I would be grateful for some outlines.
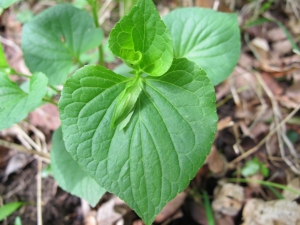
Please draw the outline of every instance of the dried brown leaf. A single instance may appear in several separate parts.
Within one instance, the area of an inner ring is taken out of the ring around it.
[[[97,222],[96,217],[92,215],[89,215],[85,217],[84,220],[84,225],[98,225]]]
[[[20,153],[16,153],[18,154],[13,155],[10,159],[8,163],[4,172],[3,182],[4,181],[6,181],[8,176],[11,174],[16,172],[23,168],[23,167],[27,165],[28,161],[26,155]]]
[[[240,58],[238,64],[240,66],[247,70],[248,70],[252,69],[253,65],[253,61],[254,61],[253,57],[252,57],[245,53],[241,53]]]
[[[286,38],[286,36],[282,29],[278,27],[274,28],[270,30],[267,31],[267,36],[269,40],[273,42],[278,42],[276,41],[282,40]]]
[[[201,205],[197,203],[194,201],[188,201],[187,205],[188,211],[193,219],[197,224],[206,225],[208,225],[208,221],[207,221],[205,209],[204,205]]]
[[[167,203],[165,207],[162,210],[157,216],[155,220],[155,222],[160,223],[166,220],[167,219],[177,211],[183,203],[186,197],[186,193],[185,192],[181,192],[183,193],[178,194],[174,199]]]
[[[116,213],[114,209],[117,197],[114,197],[102,205],[101,206],[98,210],[97,215],[97,220],[99,224],[112,225],[116,222],[122,218],[122,215],[118,213]]]
[[[216,225],[234,225],[234,221],[232,217],[227,215],[223,215],[222,217],[216,219]]]
[[[134,221],[132,225],[144,225],[143,221],[141,220],[138,220]]]
[[[270,74],[266,73],[261,73],[261,75],[264,81],[268,87],[272,92],[275,96],[278,96],[282,94],[284,90],[283,89],[275,79]]]
[[[221,83],[221,84],[216,87],[216,95],[217,101],[218,101],[228,94],[230,93],[230,87],[228,81],[229,80],[225,80],[225,81]]]
[[[261,37],[256,37],[251,41],[249,45],[250,45],[252,50],[254,51],[256,55],[259,59],[260,60],[266,60],[270,57],[269,56],[270,47],[266,39],[260,38]]]
[[[265,202],[259,199],[250,199],[246,204],[243,211],[243,215],[244,221],[243,225],[274,225],[275,221],[285,225],[296,225],[298,219],[300,221],[300,208],[298,204],[294,201],[284,199]]]
[[[259,65],[260,69],[266,72],[270,73],[271,76],[278,78],[282,77],[300,70],[300,65],[299,56],[294,56],[296,57],[290,57],[279,59],[275,61],[267,60],[263,60],[259,62]]]
[[[240,186],[235,184],[227,183],[220,186],[217,186],[214,191],[214,199],[212,203],[212,207],[214,211],[217,215],[220,214],[226,215],[233,216],[237,215],[241,208],[245,199],[243,187]]]
[[[255,138],[257,138],[261,135],[265,135],[269,130],[269,125],[266,124],[262,122],[258,122],[253,128],[251,131],[251,136]]]
[[[53,105],[48,103],[38,108],[29,114],[30,122],[33,126],[36,126],[43,127],[50,130],[55,130],[59,127],[61,122],[60,121],[58,109],[57,107]]]
[[[292,46],[289,40],[285,39],[287,40],[281,40],[276,42],[272,44],[272,48],[274,52],[275,52],[280,56],[282,56],[292,52]]]
[[[243,68],[239,66],[236,66],[230,78],[232,79],[234,87],[237,90],[244,90],[239,94],[243,99],[247,100],[252,99],[255,95],[255,93],[253,89],[257,87],[257,80],[253,74]]]
[[[298,21],[296,17],[290,17],[288,22],[288,26],[292,31],[295,34],[299,35],[300,33],[300,23],[299,19]]]
[[[293,100],[288,97],[289,96],[284,95],[277,98],[277,99],[281,105],[287,108],[291,108],[293,109],[297,107],[298,105],[298,103],[297,103]]]
[[[219,11],[224,12],[231,12],[230,8],[227,6],[224,0],[215,1],[209,0],[196,0],[195,2],[195,6],[199,7],[208,8],[212,8]]]
[[[293,179],[289,182],[288,181],[287,187],[292,188],[290,189],[298,190],[296,191],[300,192],[300,178],[298,177],[296,177]],[[288,191],[285,189],[282,194],[282,195],[284,198],[292,201],[299,197],[297,194],[293,193],[290,191]]]
[[[232,121],[232,118],[228,116],[229,117],[226,117],[218,121],[217,130],[220,131],[226,128],[230,127],[234,125],[234,121]]]
[[[218,152],[215,145],[213,145],[210,153],[206,159],[206,163],[207,163],[210,170],[214,175],[220,176],[226,173],[227,169],[227,165],[228,163],[225,157]]]
[[[296,82],[286,90],[286,95],[292,99],[295,100],[296,103],[300,103],[300,81],[299,81],[297,82]]]

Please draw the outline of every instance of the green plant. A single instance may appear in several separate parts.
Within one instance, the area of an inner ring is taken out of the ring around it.
[[[269,175],[269,171],[265,164],[259,161],[257,157],[255,157],[251,160],[246,162],[244,166],[243,166],[241,170],[241,174],[245,177],[251,176],[259,172],[265,177],[268,177]]]
[[[216,130],[217,116],[216,111],[214,87],[229,76],[238,59],[240,51],[240,41],[236,15],[219,13],[208,9],[193,8],[175,10],[162,20],[151,0],[140,0],[116,25],[109,35],[109,47],[114,55],[122,59],[125,64],[119,74],[101,66],[93,65],[83,66],[81,58],[86,51],[98,47],[100,63],[104,61],[102,45],[103,33],[98,26],[96,17],[97,1],[90,0],[94,18],[90,17],[88,13],[65,4],[52,7],[38,15],[25,25],[23,29],[22,47],[26,64],[34,74],[31,78],[30,92],[26,93],[10,80],[6,72],[0,74],[7,83],[0,83],[0,106],[5,105],[10,97],[17,102],[25,101],[22,107],[14,108],[9,105],[0,109],[0,118],[7,121],[1,128],[5,128],[25,118],[26,114],[44,100],[47,89],[46,79],[49,79],[48,88],[64,83],[64,87],[58,104],[63,128],[56,130],[52,138],[51,165],[53,174],[59,185],[66,190],[88,200],[91,205],[95,205],[106,190],[112,192],[122,199],[149,225],[164,206],[168,202],[185,189],[203,163],[210,150]],[[36,90],[34,77],[40,78],[39,94],[32,94]],[[67,79],[74,68],[74,64],[81,68]],[[10,112],[20,112],[17,116],[10,118]],[[6,71],[7,64],[3,63],[3,71]],[[20,92],[20,98],[13,95]],[[31,94],[37,97],[31,100]]]
[[[26,203],[23,202],[11,202],[13,203],[8,203],[4,205],[1,207],[0,208],[0,221],[1,221],[13,213],[17,210],[23,205]]]

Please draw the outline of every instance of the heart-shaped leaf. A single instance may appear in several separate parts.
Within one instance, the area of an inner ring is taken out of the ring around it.
[[[140,77],[142,84],[142,89],[130,121],[124,130],[111,129],[111,123],[114,110],[119,95],[130,80],[98,66],[87,66],[78,71],[68,79],[63,90],[59,105],[66,148],[83,169],[103,187],[123,199],[144,221],[147,225],[151,224],[162,208],[180,192],[184,190],[203,163],[210,150],[215,135],[217,117],[216,113],[214,89],[204,72],[196,64],[185,59],[175,59],[167,73],[160,77]]]
[[[100,187],[98,183],[82,170],[78,164],[65,149],[64,141],[63,141],[61,128],[58,128],[54,133],[52,137],[51,162],[51,168],[55,179],[61,188],[73,194],[86,200],[94,208],[100,199],[106,191],[104,188]]]
[[[46,93],[48,80],[44,74],[40,73],[34,73],[30,79],[29,89],[28,93],[22,91],[20,87],[15,83],[11,81],[8,75],[4,74],[0,72],[0,130],[10,127],[14,124],[19,122],[26,117],[28,113],[40,105],[42,100]]]
[[[121,58],[130,66],[136,70],[143,72],[152,76],[159,76],[164,74],[170,67],[173,59],[173,48],[170,33],[161,19],[152,1],[153,0],[139,0],[137,5],[132,8],[128,15],[124,16],[115,26],[110,33],[109,42],[109,46],[112,52],[117,56]]]
[[[216,85],[226,79],[232,72],[239,58],[240,52],[240,33],[236,14],[221,13],[210,9],[200,8],[181,8],[174,11],[167,15],[163,18],[164,22],[171,32],[173,43],[175,57],[184,57],[198,64],[207,74],[213,84]]]
[[[103,34],[102,30],[95,27],[92,17],[85,11],[76,8],[70,5],[62,4],[50,8],[42,12],[23,27],[22,43],[22,47],[26,64],[32,72],[40,71],[46,74],[49,78],[49,83],[55,85],[63,83],[69,74],[74,62],[78,62],[81,54],[97,46],[102,42]]]

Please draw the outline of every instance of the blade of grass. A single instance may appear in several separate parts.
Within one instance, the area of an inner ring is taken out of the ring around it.
[[[288,187],[284,185],[279,184],[267,181],[256,180],[252,179],[236,178],[229,178],[228,181],[235,182],[239,182],[246,183],[250,182],[259,184],[270,187],[273,187],[288,191],[292,193],[296,194],[300,196],[300,192],[294,189]]]
[[[275,188],[271,186],[267,186],[270,190],[271,191],[273,192],[275,196],[279,199],[284,199],[284,198]]]
[[[98,12],[97,14],[99,6],[98,5],[98,1],[96,0],[88,0],[88,2],[92,9],[92,12],[95,26],[98,28],[100,27],[98,19]],[[104,58],[103,48],[103,44],[102,43],[99,47],[98,45],[99,57],[99,64],[104,67],[105,67]]]
[[[211,204],[209,198],[209,197],[206,191],[204,189],[203,194],[203,196],[205,211],[207,219],[208,225],[215,225],[214,216],[211,206]]]
[[[299,51],[300,51],[300,50],[297,45],[294,41],[290,33],[287,29],[281,22],[274,19],[273,22],[274,22],[282,29],[290,43],[291,43],[293,49]]]
[[[274,18],[269,18],[268,16],[264,16],[264,17],[259,18],[255,20],[249,20],[243,27],[243,29],[250,27],[251,27],[255,26],[260,25],[266,22],[273,22],[277,24],[282,30],[285,34],[287,38],[291,44],[294,51],[300,51],[299,47],[297,45],[293,39],[292,36],[285,26],[279,21]]]
[[[0,208],[0,221],[1,221],[5,218],[12,214],[14,212],[20,207],[26,203],[23,202],[11,202],[13,203],[8,203],[4,205]]]

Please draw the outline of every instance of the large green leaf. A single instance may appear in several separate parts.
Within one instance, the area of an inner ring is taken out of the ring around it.
[[[54,132],[52,138],[51,161],[51,168],[55,179],[61,188],[67,191],[88,201],[91,206],[94,208],[100,199],[106,191],[104,188],[100,187],[98,183],[93,179],[85,172],[81,169],[77,162],[72,158],[70,154],[66,151],[64,141],[63,142],[61,127]]]
[[[63,83],[69,74],[73,64],[79,60],[81,54],[97,46],[102,42],[103,34],[102,30],[95,27],[92,17],[85,11],[81,10],[69,5],[64,4],[52,7],[44,11],[37,16],[23,27],[22,43],[22,47],[26,64],[32,72],[40,71],[46,74],[49,78],[49,83],[54,85]]]
[[[130,121],[125,129],[111,129],[111,123],[114,109],[119,95],[124,89],[128,79],[98,66],[88,66],[78,71],[68,79],[63,90],[59,105],[66,148],[81,167],[103,187],[123,199],[144,221],[148,225],[152,223],[155,217],[165,205],[179,193],[184,190],[203,163],[210,150],[215,135],[217,117],[216,113],[214,89],[204,72],[195,64],[185,59],[175,59],[167,73],[160,77],[141,77],[142,89]]]
[[[137,70],[153,76],[159,76],[164,74],[169,68],[172,62],[173,58],[172,40],[171,39],[170,33],[161,19],[152,1],[153,0],[139,0],[137,5],[132,8],[129,14],[122,18],[111,31],[109,39],[109,46],[112,52],[117,56],[123,59],[128,65]]]
[[[46,93],[48,80],[46,76],[41,73],[34,73],[30,79],[29,91],[26,93],[15,83],[11,81],[9,77],[5,74],[0,72],[0,130],[10,127],[14,124],[19,122],[26,117],[28,113],[40,105],[42,100]]]
[[[171,32],[173,43],[175,57],[184,57],[198,64],[207,74],[214,86],[218,84],[229,76],[233,70],[239,58],[240,52],[240,33],[236,14],[232,14],[217,12],[213,10],[201,8],[184,8],[175,10],[163,18],[164,22]]]
[[[4,8],[4,9],[9,7],[11,5],[15,3],[16,2],[21,1],[19,0],[0,0],[0,8]]]

